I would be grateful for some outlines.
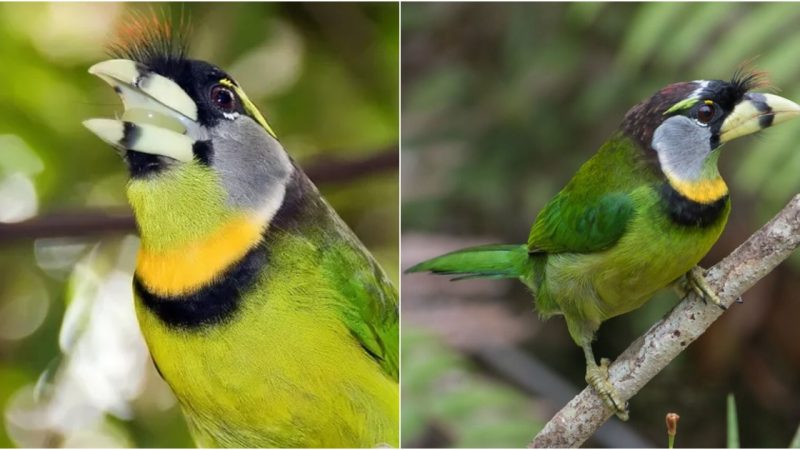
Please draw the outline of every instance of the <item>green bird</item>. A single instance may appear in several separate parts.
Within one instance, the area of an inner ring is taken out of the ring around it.
[[[398,294],[383,270],[286,152],[268,123],[232,77],[213,64],[188,58],[182,36],[167,24],[141,20],[130,25],[112,51],[114,59],[94,64],[88,71],[112,86],[125,106],[119,119],[89,119],[83,125],[120,152],[131,175],[126,191],[142,239],[133,281],[136,315],[153,361],[179,401],[196,444],[205,447],[370,447],[399,444],[398,335]]]
[[[703,271],[697,264],[721,235],[730,211],[729,191],[716,165],[724,143],[786,121],[800,114],[800,106],[776,95],[750,92],[761,85],[761,75],[737,72],[731,81],[713,80],[670,84],[628,111],[618,129],[582,167],[561,191],[545,205],[534,221],[526,244],[482,246],[460,250],[421,263],[407,270],[411,272],[427,271],[464,278],[516,278],[526,285],[534,295],[536,309],[543,318],[563,314],[571,337],[584,351],[587,366],[586,380],[622,420],[628,419],[628,407],[608,379],[608,359],[596,363],[591,344],[602,321],[638,308],[661,289],[673,284],[683,292],[693,290],[712,302],[722,305],[703,279]]]

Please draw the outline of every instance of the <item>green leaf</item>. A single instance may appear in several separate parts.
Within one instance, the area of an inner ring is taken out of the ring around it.
[[[799,425],[797,430],[789,445],[789,448],[800,448],[800,425]]]
[[[636,16],[631,22],[631,28],[626,35],[625,40],[619,55],[618,66],[626,69],[631,73],[636,73],[648,58],[654,54],[657,47],[662,41],[663,37],[669,30],[680,26],[681,14],[685,9],[685,3],[652,3],[642,5],[638,10]]]
[[[577,2],[573,3],[569,3],[565,14],[568,21],[583,28],[584,27],[588,27],[595,21],[606,4],[602,2]]]
[[[760,58],[756,62],[760,69],[768,71],[771,84],[775,86],[782,86],[793,85],[798,73],[800,69],[800,59],[796,58],[797,48],[800,47],[800,33],[794,33],[786,36],[781,39],[781,44],[769,49],[769,53]]]
[[[660,56],[656,60],[659,66],[669,69],[673,69],[688,62],[691,68],[694,64],[692,57],[697,55],[697,49],[703,47],[699,43],[708,42],[735,11],[726,4],[713,2],[699,4],[694,12],[687,16],[682,26],[666,37]],[[703,74],[699,76],[708,76]]]
[[[785,25],[796,21],[798,10],[795,5],[773,3],[771,4],[759,4],[748,11],[738,23],[732,24],[725,34],[725,39],[703,59],[698,72],[712,76],[722,70],[731,70],[746,60],[760,54],[761,49],[771,47],[773,41],[780,42],[781,38],[773,35]]]
[[[727,448],[740,448],[739,431],[735,399],[733,394],[729,394],[727,398]]]

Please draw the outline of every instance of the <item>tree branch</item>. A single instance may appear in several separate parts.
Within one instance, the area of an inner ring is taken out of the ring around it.
[[[395,145],[387,147],[371,153],[367,156],[357,160],[345,160],[339,157],[318,157],[311,163],[305,166],[304,170],[307,175],[314,183],[321,184],[350,181],[363,176],[381,173],[391,170],[397,171],[399,163],[399,147]]]
[[[0,245],[12,243],[29,239],[67,237],[79,237],[116,234],[135,233],[136,229],[135,221],[129,208],[119,207],[118,208],[90,209],[56,212],[32,218],[25,221],[14,223],[0,223]]]
[[[624,400],[630,399],[670,362],[705,331],[724,311],[712,304],[705,304],[692,293],[686,300],[681,302],[665,317],[629,346],[610,367],[610,379]],[[780,213],[728,256],[706,272],[706,279],[726,306],[731,306],[739,296],[786,259],[800,244],[800,195],[798,193]],[[577,447],[584,443],[612,414],[594,390],[587,387],[558,412],[545,426],[529,445],[534,448],[549,447]]]
[[[50,213],[17,223],[0,223],[0,245],[26,239],[65,237],[79,237],[105,234],[136,233],[135,221],[130,209],[123,207],[111,209],[90,209]],[[398,165],[398,146],[389,146],[360,159],[348,160],[336,157],[318,158],[306,166],[305,173],[317,184],[348,182],[363,176],[382,173],[392,170],[396,172]]]

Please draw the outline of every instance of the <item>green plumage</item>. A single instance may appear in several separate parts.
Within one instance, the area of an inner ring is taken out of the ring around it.
[[[394,287],[369,253],[302,174],[298,174],[289,185],[291,203],[274,220],[258,247],[268,255],[255,270],[253,286],[245,287],[237,309],[221,322],[190,328],[172,326],[138,295],[136,305],[140,324],[154,360],[181,403],[192,433],[200,446],[213,447],[373,447],[380,444],[398,445],[398,297]]]
[[[158,370],[179,401],[195,441],[202,447],[299,447],[303,448],[399,446],[398,295],[382,269],[285,151],[267,121],[238,84],[219,67],[187,57],[185,47],[168,25],[152,20],[130,24],[139,33],[126,33],[112,60],[96,63],[89,71],[111,85],[123,101],[124,111],[113,119],[88,119],[84,125],[123,155],[131,177],[126,191],[142,238],[133,283],[139,326]]]
[[[673,222],[669,216],[668,208],[660,194],[663,182],[655,167],[649,166],[629,139],[618,136],[603,146],[597,154],[584,165],[566,187],[543,209],[533,226],[529,239],[529,247],[534,253],[532,257],[545,259],[540,273],[529,274],[523,281],[536,293],[538,311],[543,315],[564,314],[573,338],[580,344],[590,341],[602,321],[639,307],[657,291],[677,279],[698,263],[716,241],[726,222],[729,209],[727,198],[723,212],[712,225],[703,227],[687,227]]]
[[[531,290],[537,310],[541,316],[564,315],[572,339],[583,348],[587,364],[586,380],[622,420],[627,419],[627,404],[608,380],[608,359],[597,364],[590,345],[601,322],[640,307],[659,290],[684,278],[681,290],[691,288],[719,306],[719,298],[709,289],[696,265],[711,248],[724,229],[730,210],[729,192],[716,167],[722,143],[752,133],[800,114],[800,105],[773,95],[748,92],[759,85],[759,75],[737,73],[730,82],[716,80],[679,83],[667,86],[631,109],[626,115],[619,130],[581,167],[566,186],[538,214],[525,245],[486,246],[464,249],[426,261],[407,270],[411,272],[425,271],[462,278],[517,278]]]
[[[729,207],[713,226],[686,228],[671,222],[659,193],[663,180],[656,168],[646,161],[630,139],[618,135],[605,144],[592,158],[583,165],[569,183],[542,209],[532,227],[527,245],[484,246],[460,250],[419,264],[409,269],[410,272],[426,271],[465,278],[518,278],[533,291],[538,312],[545,316],[564,314],[573,337],[578,344],[590,340],[602,321],[637,308],[655,292],[681,276],[697,263],[715,242],[724,226]]]

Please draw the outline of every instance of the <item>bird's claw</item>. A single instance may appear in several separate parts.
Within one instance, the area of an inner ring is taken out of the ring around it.
[[[684,299],[690,292],[693,292],[706,303],[711,302],[723,310],[727,309],[719,297],[709,285],[704,276],[704,269],[698,266],[694,266],[690,271],[686,273],[684,281],[679,286],[679,290],[682,291]]]
[[[610,360],[606,358],[602,358],[599,366],[595,364],[593,364],[587,368],[586,381],[600,396],[604,402],[616,415],[620,420],[627,421],[629,417],[628,408],[628,402],[623,400],[620,396],[617,390],[609,380],[608,368],[610,364]]]

